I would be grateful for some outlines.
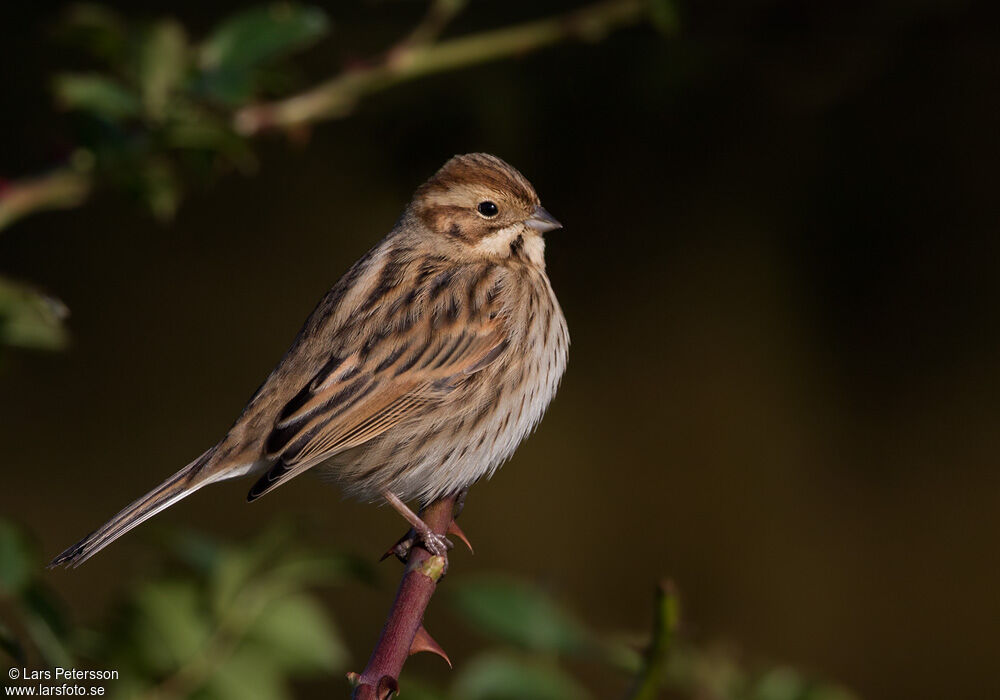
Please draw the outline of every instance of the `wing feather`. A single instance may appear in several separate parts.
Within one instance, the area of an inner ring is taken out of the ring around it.
[[[463,381],[498,360],[508,344],[503,322],[490,303],[467,308],[464,316],[456,312],[457,298],[441,301],[438,293],[421,295],[428,301],[414,309],[400,309],[401,304],[383,303],[384,315],[371,319],[369,338],[358,337],[359,349],[332,357],[280,411],[266,443],[267,457],[274,464],[251,489],[247,500],[253,500],[340,452],[358,446],[444,402]],[[378,333],[378,328],[406,327],[406,336]],[[405,326],[391,315],[407,313]]]

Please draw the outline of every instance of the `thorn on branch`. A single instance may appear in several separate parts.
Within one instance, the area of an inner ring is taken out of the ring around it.
[[[383,675],[379,681],[376,690],[376,698],[379,700],[386,700],[395,694],[399,694],[399,687],[397,679],[389,675]]]
[[[423,625],[421,624],[412,643],[409,651],[409,655],[413,655],[421,652],[428,652],[433,653],[439,656],[448,664],[449,668],[453,668],[452,662],[439,643],[434,640]]]
[[[469,550],[471,554],[474,554],[474,550],[468,538],[454,519],[453,519],[447,530],[447,534],[452,535],[464,543]]]

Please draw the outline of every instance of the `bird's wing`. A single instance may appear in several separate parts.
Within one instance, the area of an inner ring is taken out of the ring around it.
[[[265,450],[273,465],[252,488],[247,499],[252,500],[334,455],[375,438],[396,425],[440,404],[467,378],[491,364],[502,354],[509,343],[501,319],[487,307],[472,308],[449,303],[425,304],[414,319],[412,309],[404,321],[386,318],[370,326],[384,330],[376,331],[349,355],[332,357],[282,409],[267,440]]]

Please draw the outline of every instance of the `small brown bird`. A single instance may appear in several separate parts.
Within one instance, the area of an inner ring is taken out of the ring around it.
[[[77,566],[142,522],[209,483],[264,472],[248,493],[249,502],[315,466],[332,475],[348,495],[371,501],[384,499],[405,516],[430,552],[441,555],[451,543],[431,531],[404,503],[415,499],[425,505],[440,497],[461,493],[478,480],[493,474],[539,421],[555,393],[566,366],[569,341],[566,323],[545,271],[543,233],[562,227],[542,206],[531,184],[514,168],[490,154],[454,156],[417,191],[393,231],[351,267],[315,308],[289,349],[220,442],[51,562]]]

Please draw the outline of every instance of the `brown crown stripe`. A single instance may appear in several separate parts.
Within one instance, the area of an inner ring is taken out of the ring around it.
[[[418,196],[425,195],[438,191],[448,191],[456,187],[467,186],[471,184],[481,184],[493,189],[508,192],[514,196],[527,202],[537,202],[537,196],[527,179],[517,170],[495,157],[485,154],[468,154],[450,159],[434,176],[418,189]]]

